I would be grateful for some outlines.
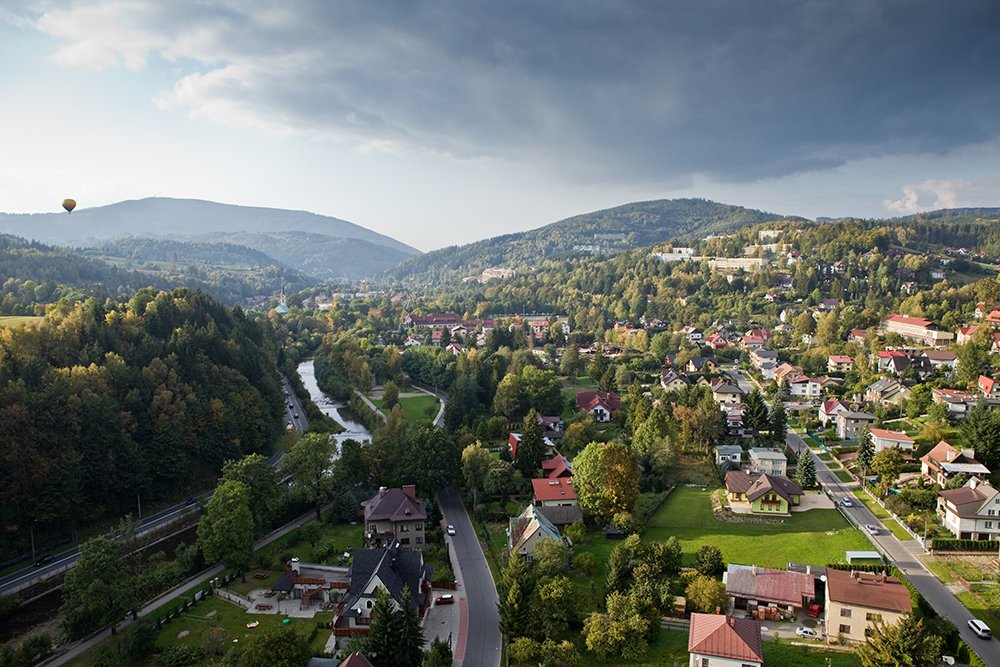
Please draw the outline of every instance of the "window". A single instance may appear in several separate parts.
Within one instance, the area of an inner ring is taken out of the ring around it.
[[[848,625],[841,624],[839,627],[839,632],[842,634],[850,634],[851,632],[851,627]]]
[[[424,524],[421,522],[419,523],[414,524],[414,530],[418,532],[422,532],[424,528]]]
[[[872,628],[867,628],[866,626],[864,633],[866,638],[871,636],[872,632]]]
[[[418,544],[422,544],[423,542],[423,538],[419,536],[415,538],[415,543]]]
[[[408,532],[409,530],[409,526],[404,523],[399,525],[399,532]]]
[[[882,616],[880,613],[868,612],[866,614],[866,621],[872,622],[873,621],[882,621]]]
[[[409,538],[401,538],[400,541],[401,545],[409,545],[410,541]]]
[[[987,515],[992,516],[996,515],[995,514],[995,510],[991,509],[989,510],[987,510]]]
[[[840,613],[841,617],[849,618],[852,617],[852,610],[848,608],[842,608]]]
[[[373,605],[372,601],[370,600],[368,600],[366,604],[367,609],[371,609]]]
[[[702,658],[701,663],[701,667],[710,667],[709,658]]]

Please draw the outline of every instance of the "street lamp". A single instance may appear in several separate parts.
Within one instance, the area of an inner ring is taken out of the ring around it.
[[[36,557],[35,543],[33,530],[34,524],[38,521],[33,518],[31,524],[29,525],[30,533],[31,545],[32,557],[32,561],[34,561]]]

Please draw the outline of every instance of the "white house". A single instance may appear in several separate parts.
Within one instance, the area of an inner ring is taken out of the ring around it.
[[[1000,539],[1000,493],[987,482],[983,482],[973,476],[966,485],[957,489],[943,490],[938,493],[937,512],[945,527],[958,539]]]
[[[735,468],[739,468],[742,460],[742,448],[737,445],[721,445],[715,447],[715,461],[717,465],[727,464],[731,467]]]
[[[821,397],[821,385],[818,379],[808,377],[804,375],[799,375],[792,377],[788,377],[787,380],[790,395],[793,397],[811,399],[815,399]]]
[[[562,539],[558,530],[541,512],[535,505],[528,505],[518,517],[510,519],[508,530],[508,549],[511,554],[515,553],[529,561],[533,559],[534,546],[538,543],[545,540],[558,541]]]
[[[787,460],[784,454],[778,450],[773,448],[751,448],[749,451],[749,458],[752,471],[762,473],[773,476],[786,476],[787,466]]]
[[[763,654],[760,626],[758,620],[732,617],[720,614],[710,614],[692,613],[690,623],[688,648],[689,656],[689,667],[761,667],[763,663]]]
[[[914,448],[914,440],[910,437],[906,433],[877,428],[870,428],[870,438],[874,446],[874,452],[877,453],[885,449],[893,447],[897,448],[904,452],[912,452]]]
[[[848,406],[838,399],[834,398],[830,398],[822,403],[819,409],[818,417],[825,428],[831,420],[835,420],[837,415],[842,412],[849,412]]]

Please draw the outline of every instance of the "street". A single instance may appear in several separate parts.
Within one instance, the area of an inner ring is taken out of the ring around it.
[[[453,650],[456,664],[460,663],[464,667],[499,667],[501,650],[497,591],[477,534],[457,491],[450,488],[440,491],[437,498],[446,524],[452,524],[456,530],[456,535],[446,538],[458,586],[459,603],[467,606],[467,615],[464,609],[460,632]]]
[[[809,449],[799,435],[789,431],[786,442],[794,452],[812,456],[816,467],[817,481],[837,500],[847,497],[854,499],[853,507],[840,508],[859,528],[864,535],[905,574],[907,578],[938,614],[954,623],[964,640],[987,664],[1000,667],[1000,644],[996,639],[984,640],[975,635],[966,623],[974,617],[938,579],[923,566],[918,557],[924,550],[917,540],[900,542],[863,503],[854,498],[852,490],[856,483],[842,483],[824,462]],[[879,530],[879,535],[871,535],[862,528],[867,524],[876,525]]]

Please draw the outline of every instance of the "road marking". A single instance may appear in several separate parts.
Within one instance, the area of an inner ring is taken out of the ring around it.
[[[462,597],[459,601],[460,608],[459,631],[458,638],[453,656],[454,660],[460,661],[464,659],[467,639],[468,625],[468,603],[467,598]]]

